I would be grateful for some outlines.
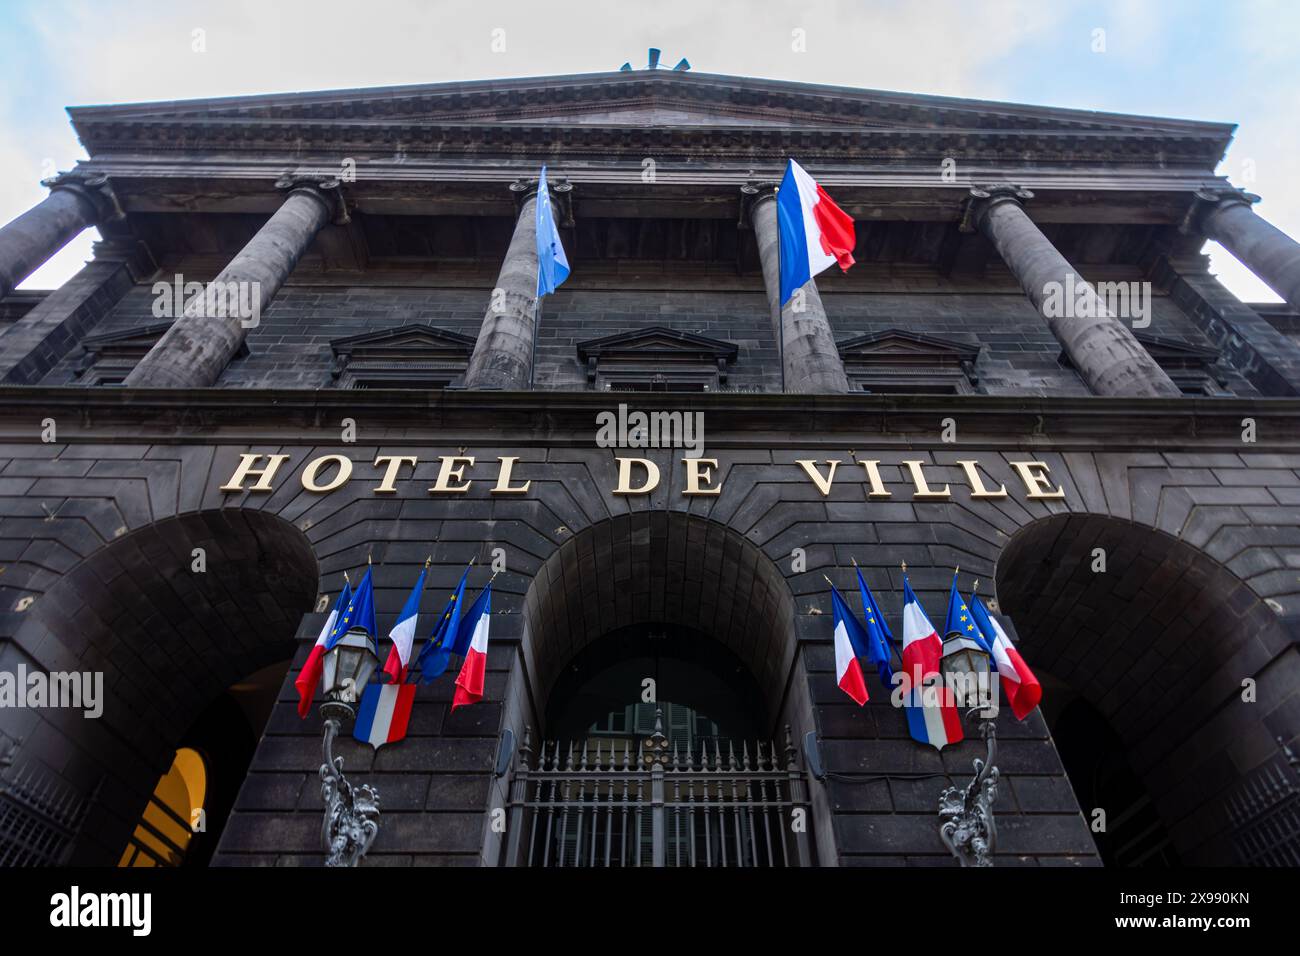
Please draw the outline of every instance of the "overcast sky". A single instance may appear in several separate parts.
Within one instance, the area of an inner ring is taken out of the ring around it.
[[[495,2],[488,0],[301,0],[225,0],[219,3],[140,0],[0,0],[0,223],[11,219],[46,195],[38,180],[85,158],[62,108],[76,105],[598,71],[644,65],[648,46],[660,47],[669,66],[684,55],[700,71],[1237,123],[1241,127],[1220,171],[1265,199],[1256,210],[1292,236],[1300,237],[1300,2],[1293,0],[822,0],[813,3],[760,0],[618,0]],[[24,283],[24,288],[56,287],[88,258],[93,233],[85,234]],[[1215,246],[1213,268],[1236,294],[1247,301],[1277,301],[1277,297]],[[494,36],[504,39],[504,50],[494,51]],[[803,30],[804,49],[793,40]]]

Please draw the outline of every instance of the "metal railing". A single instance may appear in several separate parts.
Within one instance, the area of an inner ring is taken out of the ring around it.
[[[1233,841],[1242,863],[1249,866],[1270,867],[1300,867],[1300,760],[1286,744],[1283,738],[1277,737],[1278,753],[1242,783],[1240,787],[1226,801]]]
[[[10,774],[7,761],[0,771],[0,868],[35,866],[49,867],[64,863],[86,813],[89,801],[75,790],[33,766],[23,768],[15,767]]]
[[[573,743],[543,742],[535,755],[526,729],[511,784],[510,813],[504,863],[513,866],[562,867],[778,867],[811,865],[806,784],[788,726],[782,755],[773,742],[748,743],[691,747],[670,746],[657,713],[654,734],[636,743],[609,741]]]

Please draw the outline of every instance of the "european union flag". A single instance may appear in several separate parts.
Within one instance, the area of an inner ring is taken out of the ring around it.
[[[957,586],[957,574],[954,573],[951,589],[944,635],[945,638],[955,633],[973,640],[992,658],[992,650],[985,638],[969,606],[959,593]]]
[[[351,597],[334,634],[327,645],[327,649],[332,648],[349,629],[358,627],[364,629],[370,638],[375,652],[378,657],[377,630],[373,590],[372,569],[368,566],[363,580]]]
[[[865,630],[867,638],[864,656],[875,665],[882,684],[886,687],[892,687],[893,672],[890,641],[892,636],[885,618],[864,580],[860,569],[856,569],[864,610]]]
[[[536,230],[538,269],[536,294],[538,298],[554,292],[570,274],[569,265],[555,221],[546,176],[546,165],[542,166],[536,203]]]
[[[469,568],[467,566],[456,589],[449,598],[448,602],[433,632],[423,645],[418,659],[421,683],[428,683],[445,672],[449,664],[460,626],[465,587]]]

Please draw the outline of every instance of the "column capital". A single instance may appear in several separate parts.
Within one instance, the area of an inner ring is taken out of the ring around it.
[[[297,193],[306,194],[324,204],[331,221],[337,225],[345,225],[351,222],[341,180],[335,176],[287,173],[275,181],[275,188],[283,192],[288,196]]]
[[[1251,206],[1260,201],[1262,197],[1226,183],[1198,188],[1193,194],[1193,200],[1179,228],[1183,234],[1196,234],[1209,235],[1208,218],[1215,211],[1237,205]]]
[[[117,198],[110,185],[106,174],[89,172],[84,170],[58,172],[55,176],[42,180],[42,184],[52,192],[60,190],[72,192],[90,205],[94,212],[93,226],[124,218],[124,213]]]
[[[752,227],[752,211],[761,202],[775,199],[779,183],[774,181],[756,181],[752,180],[747,182],[740,187],[741,196],[737,223],[737,227],[741,229]]]
[[[575,224],[573,216],[572,197],[573,186],[565,176],[548,180],[548,191],[554,206],[558,206],[561,212],[560,226],[564,228],[573,228]],[[527,201],[537,195],[541,179],[521,177],[510,183],[508,188],[514,197],[517,215],[521,212]]]
[[[1004,202],[1011,202],[1023,207],[1024,203],[1034,198],[1033,192],[1017,184],[997,184],[975,185],[970,188],[968,196],[964,204],[963,215],[958,227],[961,232],[970,233],[976,231],[980,224],[980,220],[990,208]]]

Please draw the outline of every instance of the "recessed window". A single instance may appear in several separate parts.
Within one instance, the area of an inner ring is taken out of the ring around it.
[[[193,835],[196,816],[202,812],[207,789],[207,769],[202,756],[194,749],[186,747],[177,751],[170,770],[161,777],[118,863],[118,867],[175,867],[181,865]]]

